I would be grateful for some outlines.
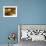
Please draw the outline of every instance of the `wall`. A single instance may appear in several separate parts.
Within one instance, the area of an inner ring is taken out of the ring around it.
[[[9,32],[12,32],[10,31],[15,32],[16,32],[17,35],[18,30],[17,29],[17,25],[20,24],[46,24],[46,0],[8,0],[10,1],[6,0],[0,0],[0,44],[7,44],[8,42],[7,35],[8,37]],[[4,4],[5,5],[16,5],[18,8],[18,12],[17,13],[18,17],[16,18],[4,18],[2,17],[3,13],[2,15],[3,9]],[[18,42],[16,39],[16,44]],[[3,1],[3,2],[2,3],[2,1]]]

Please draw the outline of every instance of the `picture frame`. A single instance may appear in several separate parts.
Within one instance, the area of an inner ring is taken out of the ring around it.
[[[19,38],[18,41],[20,42],[21,40],[25,40],[26,39],[26,40],[31,40],[31,41],[46,41],[46,24],[18,24],[18,37]],[[26,38],[25,37],[22,37],[26,35],[23,35],[25,33],[23,32],[23,34],[22,34],[23,29],[24,31],[27,31],[28,30],[28,33],[27,33],[28,35],[27,35],[28,37]],[[21,37],[23,38],[21,39]],[[37,31],[35,32],[35,31]],[[29,37],[30,36],[30,37]],[[36,36],[37,36],[37,37]]]
[[[17,17],[17,6],[3,6],[3,17]]]

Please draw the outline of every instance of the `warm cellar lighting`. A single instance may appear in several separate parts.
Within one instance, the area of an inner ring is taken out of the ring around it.
[[[14,16],[12,15],[16,14],[16,8],[5,8],[5,16]]]

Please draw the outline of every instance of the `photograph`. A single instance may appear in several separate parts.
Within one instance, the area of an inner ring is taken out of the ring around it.
[[[3,6],[3,17],[17,17],[17,6]]]
[[[34,45],[34,42],[38,42],[36,43],[41,42],[43,41],[44,43],[46,40],[46,25],[33,24],[19,24],[18,27],[18,41],[20,46],[31,46],[33,42]]]

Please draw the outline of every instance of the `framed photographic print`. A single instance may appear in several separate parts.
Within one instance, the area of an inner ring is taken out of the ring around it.
[[[42,25],[41,23],[41,25],[37,24],[33,25],[35,24],[19,24],[18,27],[18,39],[19,37],[18,41],[20,42],[21,40],[25,40],[38,41],[46,41],[46,25]]]
[[[3,17],[17,17],[17,6],[3,6]]]

